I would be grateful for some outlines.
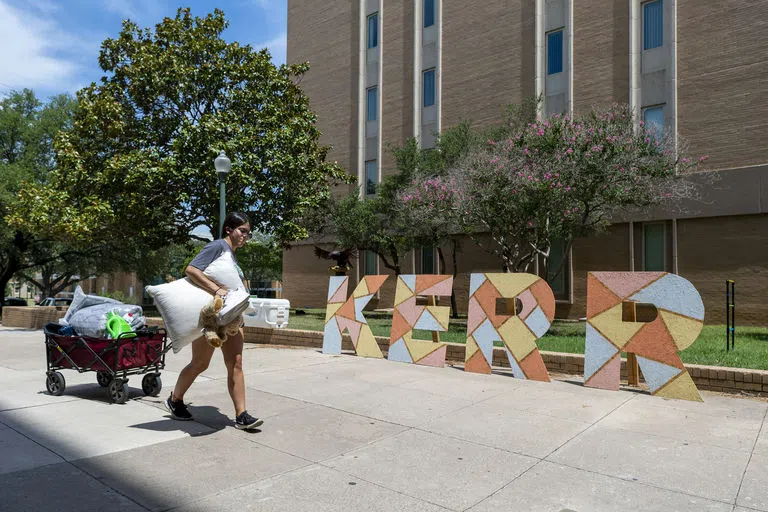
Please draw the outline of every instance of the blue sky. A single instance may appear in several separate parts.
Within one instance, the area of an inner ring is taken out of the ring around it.
[[[32,88],[41,99],[63,92],[74,93],[77,89],[99,79],[102,75],[97,59],[101,42],[108,37],[115,37],[119,34],[122,19],[129,18],[143,27],[152,27],[167,16],[174,16],[178,7],[191,7],[193,15],[203,16],[217,8],[223,10],[231,24],[222,36],[227,40],[250,44],[257,48],[268,47],[276,64],[285,63],[287,19],[287,0],[189,0],[182,2],[175,0],[0,0],[0,97],[12,89]]]

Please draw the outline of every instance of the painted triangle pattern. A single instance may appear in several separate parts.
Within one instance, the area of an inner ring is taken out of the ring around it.
[[[363,313],[364,308],[386,280],[388,276],[366,276],[358,284],[351,296],[347,298],[347,293],[349,280],[349,276],[330,276],[322,352],[329,354],[341,354],[343,331],[347,331],[350,337],[356,354],[363,357],[384,358],[381,351]]]
[[[394,343],[389,346],[387,360],[402,362],[407,363],[412,363],[413,361],[406,347],[403,339],[401,338]]]
[[[614,356],[619,353],[619,349],[608,341],[602,334],[589,324],[587,324],[586,329],[585,351],[584,380],[586,382]]]
[[[637,356],[638,364],[645,380],[649,387],[650,392],[653,394],[660,388],[684,371],[679,368],[661,363],[639,356]]]
[[[332,300],[332,297],[344,286],[342,293],[346,296],[346,287],[348,283],[348,277],[344,276],[332,276],[330,278],[328,295],[327,300],[329,302],[342,302],[345,300]]]
[[[447,347],[444,343],[438,343],[422,340],[413,340],[412,335],[413,329],[441,332],[447,331],[450,313],[450,308],[446,306],[432,306],[428,307],[416,303],[416,294],[444,296],[449,295],[453,285],[453,277],[449,275],[424,275],[406,274],[398,276],[395,293],[396,299],[393,314],[389,351],[387,358],[394,361],[431,366],[444,366]]]
[[[495,340],[503,342],[510,365],[514,377],[534,380],[549,381],[549,376],[535,342],[547,332],[554,318],[555,306],[554,294],[546,282],[538,276],[523,273],[507,274],[483,274],[477,273],[470,276],[470,294],[467,325],[467,336],[472,338],[479,350],[471,351],[468,343],[465,359],[465,371],[481,373],[489,373],[493,360],[493,348]],[[496,300],[501,299],[518,299],[522,304],[521,316],[496,314]],[[484,358],[483,364],[477,360],[478,356]]]
[[[473,273],[470,277],[470,288],[469,292],[471,298],[473,296],[477,290],[486,280],[485,274],[479,273]]]
[[[703,326],[704,308],[700,295],[691,283],[678,275],[661,272],[594,272],[587,275],[587,334],[585,350],[585,385],[606,389],[618,389],[620,382],[620,367],[619,350],[636,354],[640,369],[651,393],[670,398],[690,400],[701,400],[699,393],[678,355],[678,351],[690,346],[698,336]],[[622,312],[625,301],[653,305],[659,314],[649,323],[624,320]]]

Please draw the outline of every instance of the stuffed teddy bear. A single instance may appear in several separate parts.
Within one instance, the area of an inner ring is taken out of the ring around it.
[[[228,336],[237,334],[240,328],[243,324],[243,318],[241,314],[231,322],[225,325],[219,325],[217,320],[219,311],[223,308],[223,299],[217,295],[213,300],[202,308],[200,314],[200,323],[202,327],[202,331],[210,345],[214,348],[219,348],[227,340]]]

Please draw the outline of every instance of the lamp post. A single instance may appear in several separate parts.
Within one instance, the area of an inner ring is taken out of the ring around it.
[[[226,213],[225,181],[228,173],[231,167],[231,161],[225,154],[224,150],[220,150],[219,154],[214,161],[214,166],[218,175],[220,187],[219,232],[220,238],[223,238],[223,224]]]

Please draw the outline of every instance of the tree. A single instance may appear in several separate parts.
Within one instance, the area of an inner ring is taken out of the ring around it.
[[[507,270],[515,272],[528,271],[537,256],[547,261],[552,240],[563,239],[569,251],[575,237],[585,236],[605,230],[617,213],[634,208],[651,206],[697,196],[696,187],[685,177],[698,166],[674,142],[640,123],[636,130],[631,108],[615,104],[611,108],[594,110],[579,116],[560,115],[530,123],[501,140],[489,140],[484,148],[472,152],[448,174],[456,181],[457,195],[456,209],[464,229],[481,245],[481,233],[489,234],[494,244],[485,248],[502,259]],[[549,276],[555,277],[561,269],[553,269]]]
[[[55,165],[52,143],[58,132],[71,126],[76,101],[68,95],[55,96],[45,103],[40,102],[31,90],[26,89],[22,91],[14,91],[0,102],[0,213],[13,215],[18,213],[17,194],[26,187],[46,184],[50,174]],[[53,272],[47,276],[49,282],[61,276],[60,282],[72,283],[66,276],[76,274],[70,269],[63,269],[62,265],[79,252],[68,245],[54,242],[51,238],[37,236],[28,230],[10,225],[0,216],[0,286],[4,289],[12,276],[26,272],[27,279],[36,270],[55,267],[61,270],[59,276],[53,277]]]
[[[308,224],[316,235],[330,237],[335,245],[341,248],[372,251],[378,255],[385,267],[393,271],[398,276],[401,272],[401,261],[404,254],[414,248],[414,240],[411,230],[403,223],[405,219],[400,215],[394,202],[394,195],[398,187],[396,183],[397,176],[387,177],[377,191],[377,195],[371,198],[361,199],[358,191],[354,191],[339,200],[330,200],[324,209],[317,211]]]
[[[269,280],[282,280],[282,250],[273,237],[259,233],[255,233],[252,239],[247,242],[238,252],[237,258],[238,262],[251,286],[254,287],[254,283],[258,281]]]
[[[166,18],[152,29],[144,29],[126,19],[118,38],[104,40],[98,61],[106,76],[78,92],[80,105],[72,128],[56,138],[57,167],[48,186],[32,186],[20,191],[20,208],[9,217],[11,224],[39,232],[60,235],[87,245],[102,239],[121,238],[153,249],[172,242],[184,243],[194,228],[207,225],[215,234],[218,223],[218,194],[213,162],[219,150],[225,150],[233,164],[226,182],[228,209],[246,211],[257,230],[273,233],[281,245],[307,236],[298,220],[328,197],[329,182],[347,180],[339,165],[324,161],[329,148],[319,145],[316,118],[298,84],[309,64],[273,66],[267,49],[256,52],[251,46],[225,42],[220,36],[229,24],[220,9],[202,18],[192,16],[189,9],[179,9],[174,18]]]
[[[411,138],[402,146],[391,147],[395,159],[399,177],[399,184],[394,207],[405,225],[409,227],[414,247],[436,247],[441,268],[447,269],[443,247],[444,243],[449,243],[452,260],[453,275],[454,279],[458,276],[457,253],[460,245],[455,235],[461,231],[455,212],[455,183],[445,176],[447,171],[469,153],[474,148],[478,147],[482,132],[472,129],[471,122],[463,121],[439,134],[435,149],[421,149],[415,139]],[[458,309],[454,291],[451,293],[451,313],[454,318],[458,317]]]

